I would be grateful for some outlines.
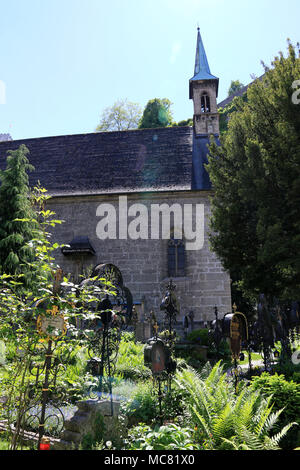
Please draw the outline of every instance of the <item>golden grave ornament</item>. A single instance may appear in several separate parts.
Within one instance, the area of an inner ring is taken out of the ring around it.
[[[45,310],[48,315],[39,315],[37,322],[37,330],[40,335],[45,337],[43,338],[48,341],[52,340],[56,341],[63,337],[67,333],[67,328],[65,320],[63,315],[59,313],[59,309],[57,305],[53,305],[52,309]]]

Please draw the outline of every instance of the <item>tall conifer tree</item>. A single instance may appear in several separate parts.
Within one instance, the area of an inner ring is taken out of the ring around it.
[[[248,89],[248,104],[240,99],[237,103],[239,110],[231,115],[228,132],[221,138],[221,147],[211,144],[208,169],[215,193],[212,202],[212,246],[234,279],[240,280],[246,290],[254,294],[263,293],[270,297],[300,299],[300,105],[295,98],[295,86],[300,78],[300,50],[289,43],[287,58],[281,53],[273,62],[271,68],[265,67],[265,75],[262,81],[258,80]]]
[[[26,279],[26,262],[32,260],[33,255],[32,250],[28,244],[34,237],[34,231],[35,225],[32,221],[35,216],[29,197],[30,191],[29,187],[28,172],[33,170],[33,166],[29,164],[27,157],[29,151],[25,145],[21,145],[16,151],[8,151],[6,170],[0,172],[0,272],[7,274],[19,274],[23,273]],[[18,221],[16,219],[27,219],[26,223]]]

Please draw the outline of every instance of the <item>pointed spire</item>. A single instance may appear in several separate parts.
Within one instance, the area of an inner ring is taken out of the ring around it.
[[[200,28],[198,27],[197,45],[196,52],[195,66],[194,77],[190,80],[206,80],[217,79],[217,77],[213,76],[210,71],[210,69],[207,58],[202,39],[200,32]]]

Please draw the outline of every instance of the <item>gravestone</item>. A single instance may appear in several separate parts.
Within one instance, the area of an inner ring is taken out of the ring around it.
[[[88,400],[78,402],[77,405],[78,409],[71,419],[65,421],[64,431],[63,432],[60,440],[55,443],[53,450],[66,450],[79,449],[86,435],[92,435],[101,433],[103,442],[110,441],[117,443],[120,441],[121,426],[118,418],[120,406],[119,402],[113,402],[113,416],[111,416],[111,400],[100,401]],[[102,416],[102,429],[96,429],[97,417]]]

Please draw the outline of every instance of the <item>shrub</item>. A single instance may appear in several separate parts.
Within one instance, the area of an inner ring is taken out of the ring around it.
[[[274,411],[284,408],[279,420],[279,425],[283,426],[290,422],[294,421],[300,424],[300,418],[299,414],[300,406],[300,385],[292,381],[287,381],[283,375],[271,375],[265,372],[259,377],[254,377],[251,382],[253,390],[259,390],[265,397],[272,396],[273,407]],[[299,431],[299,426],[292,428],[282,442],[282,448],[287,449],[292,449],[298,445],[297,438]]]
[[[183,423],[185,419],[185,413],[183,397],[183,393],[179,388],[176,383],[173,382],[170,390],[165,396],[163,400],[163,415],[165,420],[170,421],[176,421],[176,423]]]
[[[188,428],[182,428],[174,424],[170,424],[159,427],[155,427],[153,430],[150,426],[140,425],[131,429],[128,436],[127,443],[127,449],[132,450],[199,450],[200,446],[195,443],[193,437],[194,433],[192,429]]]
[[[185,368],[189,366],[195,369],[200,369],[203,367],[204,363],[203,359],[199,359],[198,355],[194,353],[191,353],[191,350],[181,350],[177,351],[175,348],[174,356],[175,355],[177,362],[177,367],[178,369],[183,368]]]
[[[130,363],[126,364],[117,365],[116,374],[125,380],[129,380],[135,382],[137,382],[141,380],[143,381],[149,379],[152,375],[151,370],[141,366],[133,366]]]
[[[128,417],[134,418],[134,421],[138,422],[149,423],[157,416],[158,412],[158,402],[156,394],[153,393],[153,382],[146,382],[144,383],[139,383],[133,393],[132,397],[125,404],[121,405],[122,412]]]
[[[198,344],[206,346],[209,346],[210,341],[209,340],[209,334],[208,329],[198,329],[200,330],[195,330],[188,334],[187,339]]]
[[[300,384],[300,371],[297,371],[293,373],[292,377],[292,381],[298,384]]]
[[[283,361],[275,365],[273,369],[278,375],[284,375],[285,379],[288,380],[292,380],[295,382],[300,383],[300,364],[297,365],[292,362],[290,358],[288,359]]]

